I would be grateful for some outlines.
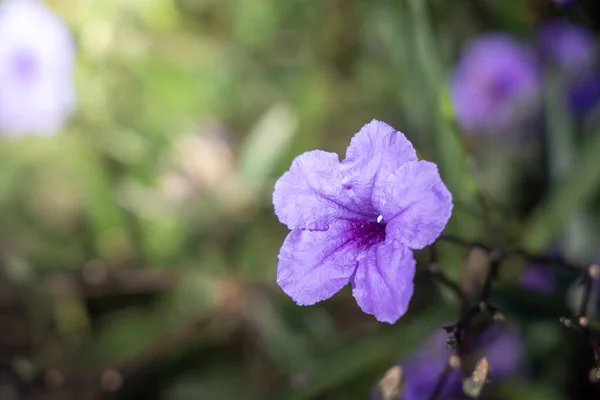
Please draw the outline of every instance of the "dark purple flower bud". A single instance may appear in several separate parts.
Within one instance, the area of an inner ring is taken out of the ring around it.
[[[533,264],[526,267],[520,278],[521,285],[533,291],[546,294],[552,293],[555,289],[555,282],[553,272],[549,266]]]

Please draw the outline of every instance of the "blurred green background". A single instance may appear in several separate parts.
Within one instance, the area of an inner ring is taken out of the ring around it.
[[[55,0],[47,2],[71,25],[78,45],[77,71],[78,112],[64,132],[52,138],[29,137],[0,143],[0,258],[3,266],[0,284],[0,399],[364,399],[386,369],[402,354],[418,347],[422,339],[459,314],[456,298],[435,286],[427,274],[416,274],[417,289],[408,314],[391,327],[360,311],[347,288],[330,300],[312,307],[297,307],[275,284],[277,252],[287,232],[272,213],[271,195],[274,182],[295,156],[314,147],[343,154],[351,136],[373,117],[387,122],[410,137],[422,158],[436,162],[456,201],[448,232],[502,247],[523,246],[532,251],[546,251],[558,235],[569,232],[559,249],[577,262],[589,262],[595,255],[600,232],[594,197],[600,184],[600,135],[592,117],[577,133],[567,126],[558,134],[568,138],[584,137],[587,142],[558,152],[569,159],[563,178],[548,183],[545,171],[557,161],[546,145],[536,139],[517,144],[463,135],[455,126],[445,82],[464,41],[487,29],[504,29],[526,38],[543,19],[562,12],[548,1],[300,0]],[[510,260],[496,292],[504,313],[522,329],[538,378],[509,381],[489,399],[577,399],[587,382],[584,339],[558,325],[557,317],[568,312],[569,301],[520,292],[514,282],[524,263]],[[484,264],[464,249],[440,244],[440,268],[467,288]],[[552,116],[565,112],[555,107]]]

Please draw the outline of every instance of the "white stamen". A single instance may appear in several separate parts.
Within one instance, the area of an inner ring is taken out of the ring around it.
[[[379,215],[377,219],[377,223],[381,223],[383,219],[383,216],[381,215]]]

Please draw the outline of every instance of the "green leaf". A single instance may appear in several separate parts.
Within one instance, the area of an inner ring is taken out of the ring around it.
[[[575,125],[567,103],[568,95],[568,82],[565,82],[560,71],[550,70],[546,75],[544,85],[545,91],[544,95],[546,112],[547,146],[550,176],[553,185],[560,184],[577,159],[577,147],[575,141]],[[565,227],[566,234],[562,245],[564,254],[569,258],[583,262],[593,257],[597,249],[598,235],[593,223],[591,213],[584,209],[579,209],[570,216]]]
[[[270,108],[259,120],[249,133],[240,150],[239,174],[252,191],[259,191],[267,181],[274,169],[281,156],[285,154],[297,130],[298,120],[291,108],[285,104],[279,103]]]
[[[499,395],[503,398],[516,399],[541,400],[566,400],[566,397],[559,394],[556,389],[548,385],[548,383],[517,382],[513,382],[509,385],[506,385],[501,387]]]
[[[247,321],[254,331],[258,333],[260,344],[263,350],[274,363],[278,366],[279,370],[289,372],[296,372],[300,370],[312,370],[315,366],[315,361],[308,345],[305,339],[301,333],[293,330],[285,320],[282,314],[266,297],[260,296],[256,296],[251,302],[250,310],[245,315]]]
[[[416,59],[420,67],[425,88],[428,92],[429,101],[432,108],[433,120],[431,143],[434,149],[434,153],[439,164],[440,171],[455,199],[467,204],[476,204],[477,200],[478,187],[474,178],[467,167],[467,157],[459,138],[452,125],[452,112],[451,103],[445,82],[442,75],[441,64],[437,57],[434,38],[426,13],[426,2],[419,0],[409,0],[411,13],[413,17],[414,37],[416,48]]]
[[[108,365],[117,365],[130,359],[150,347],[165,330],[165,323],[154,314],[145,310],[136,308],[113,313],[109,318],[105,320],[102,328],[97,334],[84,353],[86,366],[91,368],[104,367]]]
[[[432,123],[428,128],[431,133],[430,139],[433,150],[442,178],[453,196],[455,206],[453,216],[445,230],[472,240],[479,236],[481,221],[469,215],[462,213],[456,219],[456,211],[459,207],[471,209],[478,207],[480,195],[478,183],[474,175],[467,165],[467,155],[463,147],[458,134],[454,128],[451,102],[447,86],[443,78],[442,67],[437,55],[434,35],[427,17],[426,2],[422,0],[409,0],[409,7],[414,31],[415,51],[414,57],[418,64],[417,70],[421,71],[421,82],[427,93],[428,101],[431,107]],[[439,246],[447,265],[446,272],[453,278],[457,278],[460,274],[464,257],[464,250],[445,245]]]
[[[106,166],[97,150],[83,137],[76,137],[73,142],[75,158],[72,165],[77,174],[78,185],[82,196],[86,215],[91,229],[98,256],[108,261],[116,261],[129,257],[133,250],[133,245],[128,233],[123,214],[114,197],[111,180]]]
[[[426,313],[412,319],[400,322],[374,335],[365,338],[351,345],[344,347],[320,362],[319,367],[310,373],[307,385],[299,389],[290,389],[282,392],[273,399],[300,400],[306,400],[315,398],[326,391],[342,384],[360,373],[386,364],[390,364],[399,356],[408,352],[418,346],[424,337],[435,330],[440,328],[443,323],[451,318],[456,311],[453,306],[441,305]]]
[[[559,184],[552,187],[546,198],[537,208],[526,223],[522,235],[522,244],[528,251],[537,252],[544,250],[551,242],[566,226],[571,216],[587,203],[600,187],[600,168],[598,168],[598,154],[600,154],[600,132],[594,132],[587,139],[583,146],[577,162],[565,175]]]

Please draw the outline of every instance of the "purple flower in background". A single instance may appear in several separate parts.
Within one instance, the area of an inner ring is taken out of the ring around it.
[[[571,84],[568,95],[569,97],[569,103],[571,110],[577,117],[582,118],[596,106],[600,100],[600,76],[597,72],[577,80]]]
[[[446,346],[446,332],[440,331],[435,334],[420,348],[400,361],[402,369],[404,386],[397,400],[425,400],[429,398],[452,353]],[[486,328],[476,339],[472,350],[463,356],[463,362],[474,365],[475,361],[486,356],[490,367],[489,380],[492,384],[504,380],[520,366],[523,353],[523,344],[520,334],[510,326],[494,324]],[[463,371],[459,368],[451,371],[440,394],[440,398],[465,398],[462,389]],[[378,400],[379,396],[375,388],[372,400]]]
[[[0,131],[7,136],[18,136],[25,133],[51,134],[60,130],[74,109],[76,100],[73,82],[74,47],[71,35],[65,23],[42,3],[36,0],[7,0],[0,5]]]
[[[533,264],[528,266],[523,272],[520,278],[520,284],[529,289],[540,293],[549,294],[555,290],[555,281],[553,273],[549,267],[544,265]]]
[[[545,23],[540,30],[538,42],[539,50],[544,61],[548,61],[556,65],[564,72],[570,76],[578,78],[583,74],[588,74],[597,66],[597,53],[595,39],[593,33],[584,27],[572,24],[566,21],[560,20],[556,20]]]
[[[523,359],[524,345],[521,335],[515,328],[508,325],[503,325],[493,324],[483,331],[476,342],[476,346],[472,356],[476,358],[486,357],[490,365],[490,380],[491,382],[504,380],[513,373],[520,365]]]
[[[459,61],[451,78],[450,90],[457,122],[465,131],[473,133],[503,133],[519,127],[525,122],[531,119],[539,106],[540,75],[534,58],[530,51],[507,34],[495,33],[482,36],[467,44],[464,48]]]
[[[586,28],[560,20],[555,20],[545,24],[540,30],[538,42],[538,50],[543,61],[557,67],[563,73],[563,78],[568,85],[567,89],[568,103],[573,113],[580,118],[585,116],[600,101],[600,77],[598,73],[598,54],[594,34]]]
[[[425,161],[419,161],[412,145],[404,135],[385,123],[374,120],[362,128],[351,141],[344,160],[340,162],[337,154],[317,150],[304,153],[296,158],[289,169],[276,183],[273,195],[274,208],[279,220],[291,229],[280,250],[276,282],[298,305],[311,305],[329,298],[350,282],[354,297],[363,311],[374,315],[380,321],[392,323],[405,313],[412,295],[415,266],[412,249],[420,249],[432,243],[441,233],[451,215],[452,197],[442,181],[435,164]]]

